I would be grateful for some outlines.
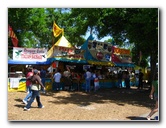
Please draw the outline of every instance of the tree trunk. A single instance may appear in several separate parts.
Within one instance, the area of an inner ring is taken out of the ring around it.
[[[153,80],[154,80],[155,73],[157,72],[157,68],[156,64],[158,59],[157,56],[156,52],[152,52],[151,54],[150,61],[151,68],[150,75],[150,80],[149,78],[150,82],[149,80],[150,86],[150,90],[151,88],[152,84],[151,86]]]

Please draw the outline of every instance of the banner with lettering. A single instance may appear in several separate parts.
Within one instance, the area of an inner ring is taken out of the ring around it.
[[[13,60],[28,61],[46,61],[47,59],[47,49],[43,48],[25,48],[13,47]]]
[[[112,49],[112,61],[118,63],[132,63],[132,56],[130,54],[130,50],[129,49],[125,49],[114,47]]]
[[[84,52],[83,50],[83,52],[76,54],[63,56],[57,56],[54,58],[58,59],[59,57],[59,60],[64,60],[65,59],[71,61],[73,60],[80,61],[84,60],[85,62]]]
[[[82,52],[83,50],[73,48],[63,47],[59,46],[55,46],[53,52],[53,57],[58,56],[65,56],[78,54]]]

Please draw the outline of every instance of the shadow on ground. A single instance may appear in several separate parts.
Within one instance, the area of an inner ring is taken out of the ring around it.
[[[121,88],[123,89],[117,88],[113,88],[109,89],[101,89],[96,92],[92,92],[86,93],[82,91],[83,92],[76,92],[78,91],[70,92],[63,91],[55,92],[47,92],[47,95],[45,96],[50,96],[56,99],[48,102],[51,102],[55,104],[68,104],[70,103],[75,104],[79,106],[87,106],[93,103],[104,103],[108,102],[111,103],[115,103],[122,106],[125,104],[129,104],[139,106],[152,108],[155,102],[155,101],[149,99],[149,90],[145,89],[141,90],[133,89],[129,89]],[[66,96],[61,93],[67,93],[67,96]]]

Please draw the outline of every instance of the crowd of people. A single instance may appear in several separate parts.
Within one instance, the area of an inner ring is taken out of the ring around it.
[[[85,92],[90,92],[92,90],[97,91],[99,88],[99,79],[98,75],[99,76],[96,71],[93,72],[88,69],[83,73],[75,72],[72,71],[68,68],[66,68],[66,70],[62,72],[60,71],[62,70],[58,69],[54,72],[52,76],[53,76],[53,83],[52,90],[56,91],[61,90],[73,91],[75,90],[80,91],[84,90],[82,89],[82,85],[81,80],[84,79],[85,83],[85,89],[84,87]],[[63,79],[63,83],[64,87],[60,86],[62,81],[61,79]],[[74,83],[77,86],[75,87],[74,88]]]
[[[113,72],[107,72],[105,76],[100,73],[100,70],[93,70],[89,68],[86,71],[85,69],[83,74],[78,71],[75,72],[70,70],[70,68],[66,68],[66,70],[64,71],[62,71],[58,68],[54,69],[52,73],[50,73],[42,67],[40,67],[40,70],[38,67],[38,73],[40,77],[42,83],[44,87],[46,82],[46,77],[49,78],[51,78],[52,82],[52,89],[53,91],[66,90],[71,91],[75,90],[79,91],[83,90],[83,86],[82,85],[81,80],[84,80],[84,88],[85,92],[96,91],[100,88],[100,79],[104,79],[104,76],[106,79],[110,79],[110,76],[113,76]],[[136,82],[135,83],[135,84],[138,83],[138,89],[143,89],[143,77],[144,75],[140,68],[139,73],[140,74],[134,74],[134,72],[130,72],[127,70],[119,70],[113,79],[117,79],[117,87],[120,88],[126,87],[126,89],[130,89],[130,81],[131,77],[135,77]],[[36,68],[28,68],[29,71],[27,72],[26,81],[27,90],[28,94],[27,95],[24,99],[23,102],[26,103],[31,95],[31,89],[30,91],[31,85],[30,79],[33,75],[33,70]],[[45,90],[42,90],[42,93],[46,93]],[[62,84],[62,78],[63,80],[63,87]],[[124,86],[122,82],[122,81],[124,81]]]
[[[135,73],[134,71],[130,71],[130,72],[127,70],[121,71],[123,70],[119,70],[117,74],[118,83],[118,87],[121,88],[122,88],[122,84],[123,86],[122,82],[124,79],[124,84],[126,88],[126,89],[130,89],[131,83],[131,79],[134,79],[134,81],[132,85],[138,86],[136,87],[139,89],[143,89],[143,78],[144,74],[143,74],[141,69],[139,69],[139,73]]]
[[[85,79],[85,92],[89,92],[92,90],[91,88],[93,85],[93,90],[96,91],[99,89],[99,80],[98,75],[96,72],[96,71],[92,73],[87,69],[84,74],[71,72],[69,68],[67,68],[65,72],[64,70],[63,74],[60,69],[57,69],[53,71],[52,75],[50,75],[51,79],[53,80],[52,89],[53,91],[57,91],[62,90],[61,87],[61,78],[63,78],[64,86],[63,90],[73,91],[74,90],[73,85],[73,80],[75,80],[77,85],[77,86],[76,90],[80,91],[82,90],[82,86],[80,81],[82,77],[83,78]],[[38,101],[37,102],[37,104],[39,108],[44,108],[40,100],[40,92],[45,93],[46,93],[45,88],[45,81],[47,73],[48,72],[41,67],[40,70],[39,70],[34,67],[29,67],[26,76],[26,82],[27,94],[23,100],[23,102],[26,106],[23,109],[27,111],[30,110],[31,106],[32,103]],[[36,101],[35,100],[36,98]]]
[[[83,72],[85,73],[73,72],[68,68],[66,68],[66,70],[62,72],[61,70],[57,68],[51,75],[49,73],[50,78],[53,80],[52,89],[54,91],[64,90],[69,91],[74,91],[74,89],[78,91],[82,91],[82,88],[81,79],[84,79],[85,85],[84,91],[88,93],[92,91],[97,92],[100,88],[99,80],[103,78],[102,77],[100,73],[100,71],[88,69],[87,69]],[[37,69],[33,67],[29,68],[26,76],[26,80],[27,94],[23,100],[23,102],[26,106],[25,105],[24,110],[29,111],[33,102],[37,102],[38,108],[44,108],[44,106],[41,102],[40,97],[40,92],[45,93],[46,93],[45,89],[45,85],[46,77],[48,72],[42,67],[39,69]],[[143,89],[143,77],[144,75],[140,69],[138,74],[134,74],[134,72],[130,72],[127,70],[123,70],[125,71],[119,70],[117,73],[118,87],[122,89],[122,81],[124,80],[125,85],[126,89],[130,89],[130,78],[134,76],[138,82],[138,89]],[[156,102],[155,106],[151,111],[147,117],[147,120],[151,120],[151,116],[156,112],[158,111],[158,79],[156,74],[154,81],[152,83],[152,89],[149,96],[152,100],[153,97]],[[77,86],[75,89],[73,86],[73,82],[74,80]],[[61,80],[63,77],[63,85],[64,83],[63,89],[61,85]]]

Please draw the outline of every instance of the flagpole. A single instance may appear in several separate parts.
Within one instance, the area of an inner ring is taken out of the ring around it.
[[[52,28],[52,47],[54,44],[54,33]],[[54,19],[53,22],[52,27],[54,24]]]

